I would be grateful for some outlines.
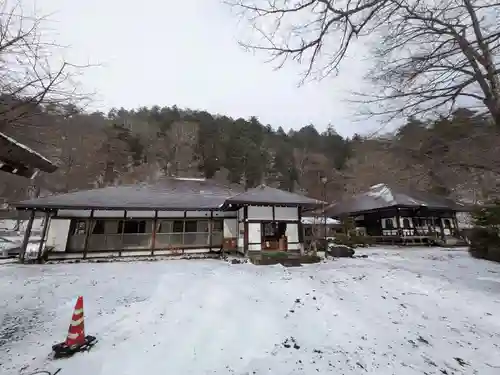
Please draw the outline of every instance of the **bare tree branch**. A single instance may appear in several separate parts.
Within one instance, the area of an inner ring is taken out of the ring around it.
[[[337,73],[341,63],[357,41],[366,42],[371,48],[372,68],[366,78],[375,85],[373,93],[356,93],[359,97],[354,101],[363,107],[368,115],[382,115],[388,121],[401,116],[451,113],[458,106],[483,106],[500,129],[500,81],[499,77],[500,23],[500,2],[492,0],[446,0],[440,1],[412,0],[346,0],[342,1],[324,0],[229,0],[229,4],[256,30],[257,41],[250,40],[240,43],[248,49],[267,51],[280,68],[290,59],[305,63],[306,67],[301,83],[308,77],[322,78],[328,75]]]
[[[0,129],[20,125],[26,118],[36,116],[39,112],[39,106],[76,104],[80,104],[85,100],[89,99],[89,95],[80,92],[78,85],[75,80],[88,65],[81,66],[73,64],[60,58],[63,47],[50,40],[44,26],[47,19],[43,17],[29,16],[24,14],[20,1],[0,0]]]

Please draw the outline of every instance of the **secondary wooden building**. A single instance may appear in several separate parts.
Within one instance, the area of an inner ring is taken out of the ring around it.
[[[139,184],[88,190],[25,201],[16,204],[17,210],[42,211],[50,220],[46,241],[48,259],[62,259],[189,254],[215,252],[225,249],[245,253],[266,250],[301,251],[303,242],[301,217],[302,211],[319,207],[323,202],[296,194],[262,185],[246,191],[239,186],[226,186],[209,179],[181,178],[164,178],[154,184]]]
[[[334,204],[327,209],[327,216],[338,218],[354,218],[357,227],[380,243],[427,243],[456,244],[462,240],[459,230],[456,214],[458,212],[465,212],[469,210],[465,205],[441,196],[417,191],[408,191],[383,184],[373,186],[366,192],[357,195],[349,199]]]
[[[28,178],[34,178],[39,171],[50,173],[54,172],[57,168],[54,164],[40,154],[3,133],[0,132],[0,171],[6,172]]]

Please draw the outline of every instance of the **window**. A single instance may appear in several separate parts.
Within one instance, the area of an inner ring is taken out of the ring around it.
[[[264,222],[262,223],[263,229],[263,235],[266,237],[272,237],[276,236],[277,227],[275,222]]]
[[[173,233],[183,233],[184,231],[184,222],[181,220],[177,220],[173,222]]]
[[[84,235],[86,232],[87,225],[87,221],[85,220],[75,220],[77,221],[73,221],[74,225],[73,235]]]
[[[285,236],[286,234],[287,224],[284,222],[278,222],[277,227],[277,234],[278,238],[281,238]]]
[[[309,226],[305,226],[305,236],[308,237],[312,237],[313,235],[313,231],[312,227]]]
[[[406,229],[410,229],[410,220],[406,218],[404,218],[403,221],[403,228]]]
[[[93,227],[92,234],[104,234],[105,232],[105,225],[103,220],[96,220]]]
[[[119,222],[119,227],[118,229],[119,233],[130,234],[132,234],[147,233],[146,228],[146,221],[144,220],[123,220]]]
[[[286,231],[287,225],[285,222],[263,222],[262,225],[261,231],[262,235],[265,239],[266,240],[273,240],[273,239],[277,240],[282,237],[286,235]]]
[[[189,220],[191,221],[185,221],[185,228],[184,232],[189,233],[196,233],[198,230],[197,221],[193,220]]]
[[[172,230],[173,226],[172,221],[165,220],[161,220],[159,224],[158,231],[158,233],[172,233]]]
[[[209,224],[208,220],[201,220],[197,222],[197,232],[202,233],[208,233],[209,229]]]
[[[451,229],[451,221],[449,219],[445,219],[444,222],[445,228],[450,229]]]
[[[215,232],[222,232],[223,230],[223,221],[221,220],[216,220],[212,222],[212,230]]]
[[[385,219],[385,228],[388,229],[394,229],[394,227],[392,219]]]

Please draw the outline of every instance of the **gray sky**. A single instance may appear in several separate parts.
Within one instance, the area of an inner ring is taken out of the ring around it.
[[[274,127],[297,128],[312,123],[321,131],[330,123],[343,135],[351,135],[355,132],[365,133],[376,128],[376,124],[365,122],[354,122],[354,109],[342,100],[349,96],[348,90],[359,90],[364,69],[360,59],[352,58],[344,65],[340,76],[318,82],[311,82],[300,88],[297,87],[303,67],[293,63],[276,72],[272,65],[264,63],[268,55],[244,52],[237,44],[238,35],[237,20],[226,5],[219,0],[87,0],[83,1],[65,0],[36,0],[38,14],[50,14],[51,26],[57,32],[56,41],[70,46],[67,52],[71,60],[78,63],[96,63],[102,66],[88,70],[81,79],[85,89],[97,93],[95,107],[106,112],[110,107],[167,106],[174,105],[245,118],[255,115],[264,123]]]

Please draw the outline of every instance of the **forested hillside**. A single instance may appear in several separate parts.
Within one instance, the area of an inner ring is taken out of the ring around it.
[[[42,189],[42,194],[66,192],[81,189],[154,180],[163,175],[174,176],[197,176],[244,184],[249,187],[262,183],[288,190],[305,192],[311,196],[321,198],[325,190],[329,201],[333,201],[381,182],[414,187],[451,195],[459,195],[468,199],[477,199],[496,190],[497,177],[500,172],[500,156],[497,149],[500,144],[499,132],[484,118],[466,109],[457,110],[451,118],[427,121],[411,118],[396,134],[386,134],[368,138],[356,135],[351,139],[340,136],[333,126],[320,133],[312,124],[295,131],[260,123],[257,118],[237,119],[195,110],[166,107],[139,108],[135,110],[113,109],[107,114],[82,112],[71,106],[45,106],[20,124],[12,123],[0,125],[0,130],[42,153],[59,165],[59,170],[53,174],[40,176],[35,182],[7,174],[0,174],[0,197],[4,203],[29,197],[37,183]],[[328,183],[324,186],[320,177],[328,177]]]

